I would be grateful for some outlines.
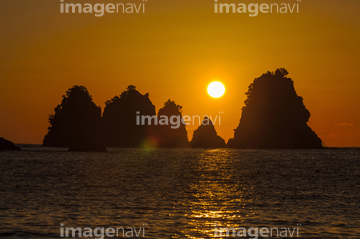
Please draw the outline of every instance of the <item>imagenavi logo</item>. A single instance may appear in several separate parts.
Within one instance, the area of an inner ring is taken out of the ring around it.
[[[60,14],[72,14],[77,13],[88,14],[92,14],[96,17],[101,17],[105,15],[105,13],[114,14],[145,14],[145,7],[148,0],[136,0],[131,2],[127,2],[107,3],[101,3],[97,2],[93,3],[77,3],[69,2],[65,0],[60,0]],[[123,0],[126,1],[128,0]]]
[[[255,17],[259,15],[259,13],[267,14],[270,13],[291,14],[300,12],[300,4],[302,0],[295,0],[297,1],[292,0],[292,3],[247,3],[249,4],[241,3],[230,3],[224,2],[227,0],[214,0],[214,13],[238,13],[247,14],[251,17]]]

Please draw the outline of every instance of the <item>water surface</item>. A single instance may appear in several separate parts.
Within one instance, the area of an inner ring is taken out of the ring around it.
[[[13,238],[59,238],[60,224],[71,227],[141,227],[146,224],[146,238],[214,238],[215,227],[299,227],[300,238],[360,238],[359,220],[360,210],[360,150],[261,150],[207,149],[160,149],[149,151],[141,149],[110,149],[110,153],[70,153],[58,149],[35,147],[25,147],[23,152],[0,152],[0,180],[1,184],[0,197],[0,237]]]

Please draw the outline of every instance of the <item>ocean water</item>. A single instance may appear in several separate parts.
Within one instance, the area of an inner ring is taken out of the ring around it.
[[[60,149],[33,147],[24,147],[22,152],[0,152],[0,238],[59,238],[61,227],[103,227],[144,228],[145,238],[214,238],[217,228],[248,228],[275,227],[298,228],[298,238],[360,238],[360,150],[353,149],[341,150],[247,150],[225,149],[158,149],[154,150],[132,149],[110,149],[108,153],[70,153]]]

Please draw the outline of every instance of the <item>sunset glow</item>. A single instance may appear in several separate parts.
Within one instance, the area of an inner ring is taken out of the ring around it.
[[[297,14],[260,14],[253,18],[246,14],[215,14],[213,1],[149,1],[146,6],[146,14],[108,14],[98,18],[92,14],[59,14],[59,2],[41,0],[36,5],[29,1],[4,1],[0,18],[6,25],[3,29],[1,41],[1,85],[0,90],[1,136],[16,142],[41,144],[48,127],[48,115],[53,113],[55,107],[60,101],[65,91],[74,85],[85,85],[97,105],[104,109],[106,101],[121,93],[130,85],[135,85],[142,94],[148,93],[157,111],[169,97],[183,107],[183,113],[189,115],[216,115],[220,111],[224,112],[223,124],[216,129],[226,141],[233,136],[233,131],[238,125],[249,84],[266,71],[283,67],[287,69],[295,83],[297,93],[303,97],[306,107],[311,113],[309,124],[327,146],[360,146],[360,116],[358,112],[360,80],[359,60],[360,52],[360,16],[358,12],[360,1],[349,1],[341,2],[330,0],[325,3],[318,1],[303,1]],[[226,87],[226,96],[214,101],[206,90],[210,79],[220,79]],[[188,127],[189,138],[197,127]]]

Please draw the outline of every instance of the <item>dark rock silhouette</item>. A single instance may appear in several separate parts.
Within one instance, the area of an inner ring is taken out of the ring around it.
[[[159,110],[157,118],[158,120],[158,125],[151,127],[151,134],[153,138],[156,138],[158,147],[186,147],[189,145],[186,128],[182,116],[182,106],[178,105],[173,101],[169,100],[164,103],[164,107]]]
[[[190,147],[215,148],[222,148],[226,147],[226,145],[225,140],[218,136],[212,121],[207,117],[204,117],[204,119],[199,127],[194,132],[192,140],[190,144]]]
[[[22,149],[18,147],[12,142],[7,140],[2,137],[0,137],[0,151],[6,150],[17,151],[21,150]]]
[[[100,147],[102,152],[104,149],[101,139],[100,131],[101,123],[101,108],[95,105],[92,99],[92,97],[84,86],[74,86],[69,89],[63,97],[62,102],[55,109],[55,113],[49,117],[49,121],[50,125],[49,130],[43,141],[43,146],[58,147],[67,147],[83,149],[87,149],[92,148],[97,151]]]
[[[112,147],[140,147],[144,142],[148,136],[149,126],[147,122],[143,125],[139,124],[137,126],[137,116],[140,117],[141,115],[156,116],[155,107],[150,100],[148,93],[143,95],[137,91],[135,86],[131,85],[119,96],[117,96],[106,102],[106,106],[103,115],[103,129],[105,145]]]
[[[277,69],[275,73],[268,72],[257,78],[254,81],[249,87],[245,104],[242,110],[242,115],[239,125],[235,131],[234,138],[229,140],[228,146],[238,148],[322,148],[322,141],[316,134],[307,124],[310,114],[303,104],[303,99],[296,93],[292,79],[287,77],[288,73],[285,69]]]

